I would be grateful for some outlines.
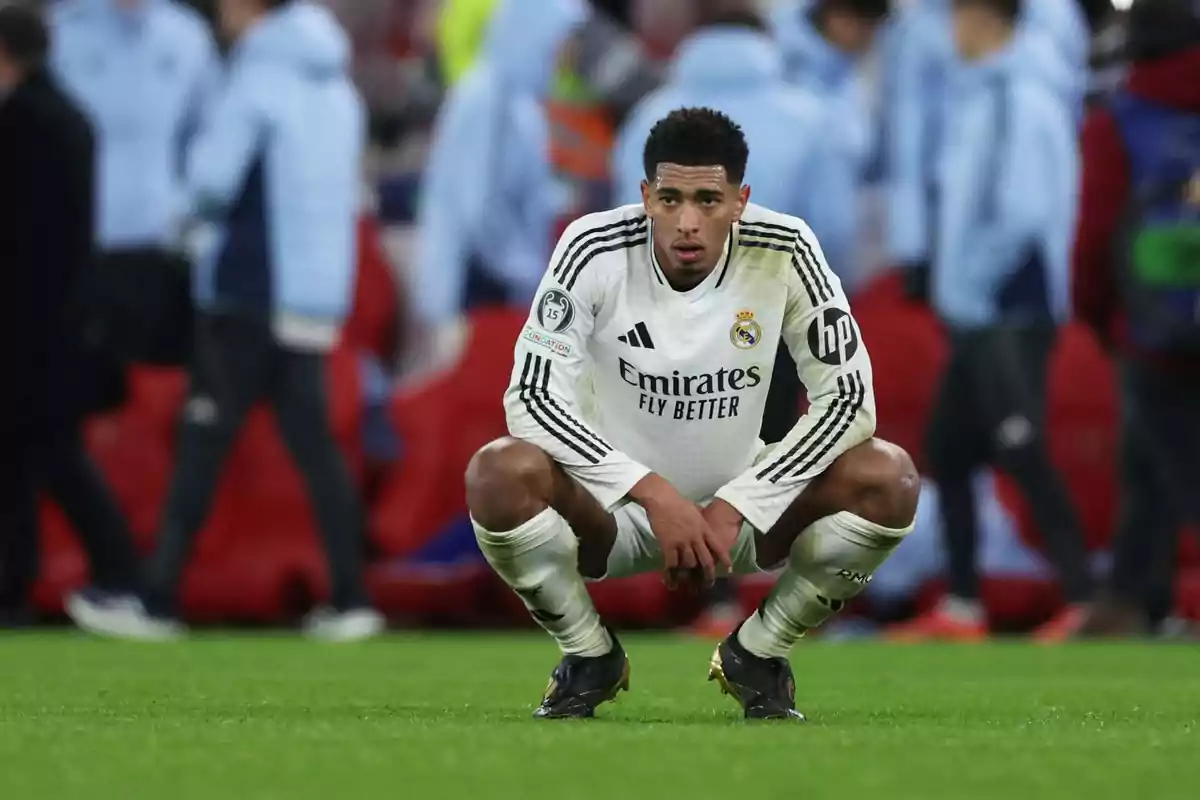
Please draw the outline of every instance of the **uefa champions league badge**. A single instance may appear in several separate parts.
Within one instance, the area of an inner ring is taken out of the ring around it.
[[[551,333],[562,333],[569,329],[574,319],[575,313],[574,305],[569,295],[559,289],[549,289],[542,295],[537,304],[536,316],[539,324],[545,330]]]
[[[744,310],[737,313],[735,322],[730,330],[730,340],[735,347],[744,350],[752,349],[759,343],[762,337],[762,329],[760,325],[755,319],[752,311]]]

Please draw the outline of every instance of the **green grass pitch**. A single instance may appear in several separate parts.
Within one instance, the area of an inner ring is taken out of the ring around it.
[[[217,799],[470,798],[719,798],[729,800],[836,798],[1128,798],[1153,800],[1200,797],[1200,650],[1186,645],[1084,645],[1049,648],[1020,644],[940,647],[802,643],[794,655],[800,705],[811,716],[809,724],[745,724],[734,704],[705,681],[710,644],[664,634],[625,637],[632,661],[632,690],[590,722],[544,723],[528,718],[557,656],[548,639],[532,635],[404,635],[356,646],[317,645],[286,636],[211,635],[172,645],[107,643],[69,632],[0,637],[0,797],[9,800],[140,798],[159,800]]]

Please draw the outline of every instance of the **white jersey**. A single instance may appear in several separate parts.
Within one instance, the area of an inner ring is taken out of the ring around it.
[[[572,223],[560,238],[515,351],[515,365],[504,401],[510,434],[541,447],[610,511],[622,505],[629,490],[650,471],[658,474],[696,503],[719,497],[732,504],[756,529],[768,531],[806,485],[845,451],[873,435],[875,415],[871,365],[837,276],[830,270],[812,232],[802,220],[750,204],[732,229],[718,265],[701,284],[683,293],[670,287],[654,255],[650,222],[640,204],[586,216]],[[809,395],[809,409],[779,446],[764,454],[758,435],[780,339],[790,350]]]

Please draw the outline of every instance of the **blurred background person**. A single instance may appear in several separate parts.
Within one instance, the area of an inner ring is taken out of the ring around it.
[[[468,72],[451,88],[435,125],[419,203],[412,302],[419,339],[458,316],[463,308],[486,303],[519,306],[528,305],[546,267],[554,236],[553,225],[558,202],[549,161],[550,138],[544,103],[552,88],[563,47],[571,33],[587,19],[589,10],[583,0],[501,0],[490,21],[482,54]]]
[[[1072,74],[1082,82],[1088,71],[1091,49],[1091,29],[1085,4],[1086,0],[1026,0],[1023,7],[1021,25],[1024,29],[1039,32],[1047,36],[1064,59]]]
[[[666,84],[642,100],[621,128],[612,155],[615,203],[639,203],[645,172],[641,153],[653,122],[682,106],[709,107],[731,116],[743,129],[753,154],[746,181],[752,188],[752,201],[805,219],[818,236],[827,259],[840,278],[851,266],[853,243],[857,232],[856,165],[828,130],[838,114],[819,94],[786,83],[782,53],[753,0],[703,0],[696,30],[682,42],[671,64]]]
[[[788,0],[777,5],[772,17],[773,31],[783,51],[787,78],[824,99],[831,109],[830,126],[827,135],[851,151],[859,180],[867,179],[878,143],[878,126],[863,61],[874,52],[878,32],[886,25],[891,9],[891,0]],[[843,281],[852,289],[849,266],[844,266]]]
[[[936,192],[935,167],[947,103],[947,78],[955,59],[947,0],[912,0],[894,19],[885,37],[882,53],[883,165],[886,183],[884,247],[888,260],[906,274],[910,296],[924,300],[933,245]]]
[[[316,609],[305,621],[306,634],[329,640],[363,639],[380,633],[385,620],[371,606],[362,580],[365,516],[329,425],[324,354],[336,343],[353,294],[355,245],[366,114],[348,75],[350,51],[347,37],[329,10],[307,0],[220,0],[220,21],[233,43],[226,84],[214,98],[187,158],[187,185],[193,210],[206,230],[196,236],[199,250],[195,286],[198,315],[189,395],[179,439],[176,470],[168,496],[146,596],[147,614],[109,614],[91,626],[96,632],[147,639],[173,638],[183,632],[176,613],[180,580],[195,535],[205,519],[223,462],[252,405],[263,398],[272,404],[284,440],[303,473],[324,543],[332,585],[331,608]]]
[[[932,306],[948,330],[950,352],[927,436],[927,458],[938,486],[948,559],[949,595],[936,609],[894,630],[896,638],[982,638],[988,630],[978,586],[976,501],[970,480],[978,466],[994,463],[1013,478],[1028,501],[1060,581],[1068,607],[1036,634],[1042,638],[1062,638],[1081,626],[1091,592],[1082,528],[1060,477],[1050,462],[1043,435],[1047,362],[1068,306],[1067,274],[1077,195],[1079,153],[1072,111],[1049,84],[1067,71],[1039,75],[1033,70],[1048,63],[1029,56],[1019,32],[1020,0],[953,0],[955,46],[964,63],[953,75],[939,161],[937,240],[931,280]]]
[[[437,23],[437,32],[440,48],[439,59],[443,81],[446,86],[453,86],[463,77],[475,62],[483,45],[488,26],[499,0],[442,0]]]
[[[649,52],[643,40],[632,27],[632,10],[630,0],[591,0],[592,13],[584,24],[576,30],[568,44],[565,75],[577,77],[575,81],[592,98],[599,100],[609,121],[610,130],[618,127],[638,101],[660,84],[663,78],[661,62]],[[607,194],[596,198],[596,209],[602,210],[609,207],[611,197]],[[608,153],[613,143],[613,136],[610,132],[606,150],[601,159],[607,178]]]
[[[1200,525],[1200,285],[1193,247],[1200,220],[1200,9],[1188,0],[1138,0],[1131,8],[1126,42],[1131,71],[1121,86],[1090,112],[1083,133],[1083,179],[1080,211],[1075,240],[1073,296],[1076,314],[1117,359],[1120,400],[1120,508],[1106,588],[1083,628],[1085,635],[1143,635],[1170,612],[1178,533],[1183,522]]]
[[[660,68],[617,14],[623,11],[610,1],[590,3],[590,14],[571,33],[562,46],[552,85],[542,105],[548,128],[548,157],[554,189],[552,240],[556,240],[571,222],[589,213],[611,208],[612,180],[610,160],[619,126],[639,100],[660,84]]]
[[[200,13],[177,0],[65,0],[52,7],[53,44],[51,60],[55,74],[91,120],[97,138],[97,239],[100,263],[87,289],[90,334],[99,356],[112,355],[121,360],[180,365],[186,359],[189,324],[188,266],[180,251],[183,216],[182,158],[188,139],[195,132],[202,100],[217,78],[217,52],[210,30]]]
[[[937,165],[944,135],[951,82],[960,62],[952,35],[951,0],[913,0],[897,17],[888,30],[882,50],[883,122],[883,164],[887,186],[885,244],[888,261],[906,271],[910,296],[921,301],[927,297],[929,269],[935,239],[939,181]],[[1025,65],[1037,76],[1049,79],[1048,86],[1069,106],[1077,119],[1082,119],[1082,105],[1087,87],[1089,30],[1077,0],[1032,0],[1022,3],[1015,34],[1022,40]]]
[[[0,401],[0,627],[28,618],[29,593],[37,573],[40,491],[48,490],[72,523],[88,554],[95,588],[76,596],[112,609],[137,606],[138,564],[125,522],[101,476],[85,452],[81,429],[80,351],[82,338],[76,301],[82,278],[93,268],[94,178],[94,142],[88,121],[60,89],[45,63],[50,40],[38,12],[21,7],[0,7],[0,208],[0,263],[5,271],[0,346],[4,350],[5,384]]]

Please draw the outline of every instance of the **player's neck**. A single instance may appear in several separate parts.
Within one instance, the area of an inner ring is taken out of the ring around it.
[[[655,257],[659,267],[668,284],[676,292],[686,292],[697,287],[707,279],[718,265],[715,263],[701,270],[690,271],[686,274],[682,274],[675,269],[660,247],[656,243],[654,247]]]

